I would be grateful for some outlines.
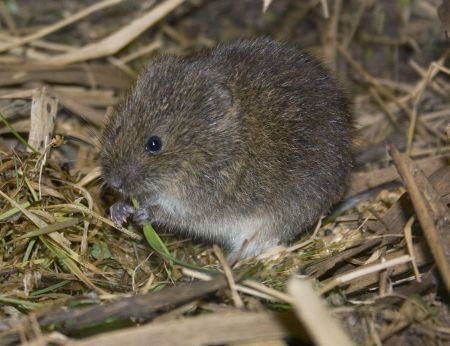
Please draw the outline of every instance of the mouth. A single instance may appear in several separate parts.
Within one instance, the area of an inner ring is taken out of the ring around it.
[[[120,195],[125,198],[126,198],[132,195],[132,194],[130,190],[127,186],[123,186],[127,183],[117,179],[115,180],[110,177],[105,177],[104,179],[106,188],[116,195]]]
[[[117,193],[125,197],[129,197],[141,192],[139,187],[140,185],[138,182],[137,178],[134,173],[128,172],[123,172],[115,170],[114,171],[108,170],[110,171],[104,171],[103,175],[106,186]]]
[[[121,197],[128,198],[135,197],[136,195],[136,193],[135,192],[125,188],[122,188],[115,190],[123,196]]]

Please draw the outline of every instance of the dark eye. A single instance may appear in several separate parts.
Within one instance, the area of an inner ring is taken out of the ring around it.
[[[145,150],[150,153],[155,153],[161,150],[162,146],[162,142],[160,138],[157,136],[151,136],[148,140],[145,147]]]

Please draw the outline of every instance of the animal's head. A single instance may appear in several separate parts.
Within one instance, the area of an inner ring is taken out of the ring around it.
[[[103,175],[106,184],[119,191],[126,196],[134,196],[162,191],[183,181],[191,180],[194,184],[202,180],[197,178],[209,178],[213,180],[218,171],[228,162],[236,144],[239,127],[236,121],[232,95],[230,89],[216,77],[212,71],[202,70],[194,63],[166,57],[150,66],[140,77],[133,89],[108,120],[103,133],[101,159]]]

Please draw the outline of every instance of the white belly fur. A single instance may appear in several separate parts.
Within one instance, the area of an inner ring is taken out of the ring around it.
[[[168,225],[188,233],[188,235],[195,236],[215,242],[225,244],[230,248],[232,252],[238,252],[246,240],[250,242],[246,247],[244,257],[257,254],[262,251],[278,244],[279,238],[274,236],[273,227],[273,221],[269,216],[249,215],[239,215],[235,216],[225,215],[210,215],[190,217],[190,209],[178,200],[165,196],[160,196],[156,202],[168,217]]]

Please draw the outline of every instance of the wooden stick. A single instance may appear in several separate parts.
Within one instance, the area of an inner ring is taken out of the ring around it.
[[[347,336],[337,322],[333,319],[328,311],[324,302],[313,289],[310,281],[296,278],[292,278],[288,284],[288,291],[294,300],[294,305],[296,309],[297,316],[302,322],[314,342],[315,345],[322,346],[334,345],[335,346],[347,346],[353,344],[349,337]]]
[[[180,285],[166,288],[157,292],[150,292],[142,295],[138,295],[113,301],[108,303],[85,308],[68,310],[62,309],[56,312],[51,312],[39,318],[39,325],[44,328],[47,327],[63,329],[67,332],[81,330],[90,326],[100,324],[110,320],[116,320],[121,321],[134,320],[145,321],[153,318],[162,312],[194,300],[228,286],[225,278],[221,276],[206,282],[197,282],[187,285]]]
[[[402,264],[412,261],[410,255],[404,255],[384,262],[371,265],[363,266],[360,268],[342,274],[337,277],[331,279],[324,282],[324,286],[320,289],[320,293],[323,294],[333,289],[341,284],[349,282],[362,276],[369,275],[376,272]]]
[[[292,314],[267,312],[227,312],[210,314],[159,323],[148,324],[138,327],[126,329],[67,343],[67,346],[108,346],[149,344],[161,346],[169,346],[211,345],[236,343],[240,342],[272,340],[295,336],[297,340],[307,342],[304,332]]]
[[[424,175],[416,165],[408,158],[400,153],[393,145],[389,145],[389,151],[400,175],[405,183],[424,233],[425,237],[433,255],[445,285],[448,292],[450,292],[450,257],[446,256],[444,248],[444,242],[436,227],[435,223],[431,215],[429,204],[425,199],[416,181],[415,177]],[[446,224],[448,225],[449,219],[447,219]]]
[[[418,266],[414,252],[414,246],[412,238],[412,226],[416,218],[412,217],[408,220],[408,221],[404,228],[404,234],[408,252],[411,258],[411,261],[415,277],[417,282],[421,282],[420,274],[418,268]]]
[[[235,307],[239,308],[243,308],[244,304],[236,289],[236,284],[233,275],[232,271],[220,248],[215,244],[214,243],[213,248],[213,249],[217,257],[223,268],[224,274],[227,279],[229,287],[230,288],[232,297]]]

